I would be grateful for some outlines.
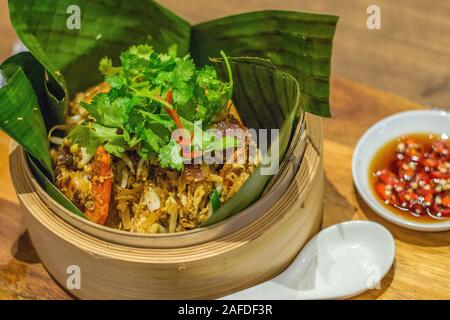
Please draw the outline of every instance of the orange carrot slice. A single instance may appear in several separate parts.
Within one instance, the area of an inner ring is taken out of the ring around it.
[[[108,216],[112,190],[112,175],[110,155],[106,152],[103,146],[99,146],[94,157],[93,167],[92,192],[94,200],[94,204],[92,208],[88,209],[85,213],[93,222],[103,225],[105,222]]]

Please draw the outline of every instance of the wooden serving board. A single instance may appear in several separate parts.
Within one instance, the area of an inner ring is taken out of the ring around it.
[[[367,207],[355,192],[351,174],[351,158],[353,149],[359,138],[370,125],[388,115],[405,110],[422,108],[420,106],[401,98],[337,77],[332,83],[332,104],[333,118],[324,121],[325,139],[324,144],[326,180],[323,227],[347,220],[368,219],[381,223],[391,231],[396,240],[396,258],[394,266],[382,281],[381,289],[367,291],[356,299],[450,299],[450,278],[448,274],[450,267],[450,232],[434,233],[424,233],[412,231],[398,227],[382,219]],[[73,298],[56,284],[48,274],[37,256],[26,232],[22,226],[22,215],[9,177],[8,162],[8,151],[9,139],[0,132],[0,299],[68,299]]]

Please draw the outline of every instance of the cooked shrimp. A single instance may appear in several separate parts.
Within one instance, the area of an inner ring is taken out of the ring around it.
[[[108,217],[109,208],[112,190],[112,175],[110,155],[105,150],[103,146],[99,146],[97,150],[94,159],[93,165],[92,192],[94,200],[94,205],[84,213],[94,222],[103,225]]]

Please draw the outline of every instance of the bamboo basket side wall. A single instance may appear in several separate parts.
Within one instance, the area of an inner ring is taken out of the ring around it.
[[[288,266],[308,239],[318,230],[321,220],[324,179],[321,153],[321,121],[312,117],[308,121],[313,129],[299,170],[287,191],[278,202],[258,219],[249,225],[227,236],[204,243],[182,248],[163,249],[130,247],[107,242],[86,234],[65,222],[46,207],[33,189],[33,186],[23,173],[23,169],[14,157],[14,150],[11,155],[11,172],[18,196],[23,208],[25,219],[31,238],[40,258],[54,278],[65,288],[68,275],[67,266],[78,265],[81,271],[81,289],[69,291],[77,297],[91,299],[182,299],[215,298],[257,284],[274,276]]]

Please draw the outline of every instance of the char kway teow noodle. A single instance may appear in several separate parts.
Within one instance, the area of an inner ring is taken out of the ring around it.
[[[231,101],[233,84],[232,74],[226,55],[221,52],[228,71],[228,82],[219,80],[214,69],[207,65],[200,69],[196,68],[190,56],[177,57],[176,46],[172,46],[167,53],[157,53],[149,45],[132,46],[120,55],[120,65],[116,66],[106,57],[99,62],[99,69],[105,77],[104,82],[76,95],[72,102],[65,123],[54,127],[49,131],[49,139],[52,146],[51,155],[56,186],[70,200],[93,222],[132,232],[155,233],[179,232],[196,228],[207,220],[221,206],[237,193],[258,165],[261,156]]]

